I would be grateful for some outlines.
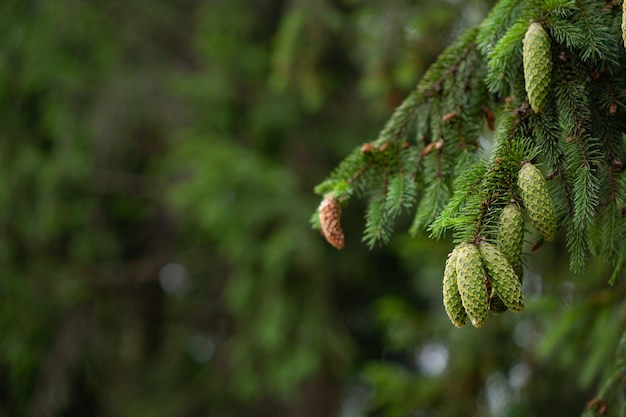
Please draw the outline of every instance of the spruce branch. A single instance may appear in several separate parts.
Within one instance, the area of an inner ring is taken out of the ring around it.
[[[480,26],[477,36],[477,44],[479,49],[483,55],[488,56],[496,42],[500,39],[507,30],[519,17],[523,9],[524,0],[502,0],[497,3]]]
[[[447,229],[453,229],[455,240],[459,242],[466,241],[474,241],[483,236],[494,238],[498,223],[499,213],[502,208],[517,196],[516,183],[517,173],[523,161],[532,159],[537,155],[537,151],[532,145],[532,141],[524,137],[518,136],[520,124],[519,117],[512,114],[503,119],[497,130],[496,141],[492,158],[489,162],[484,161],[476,163],[471,169],[454,184],[454,195],[450,201],[430,228],[431,236],[437,238],[441,237]]]
[[[580,56],[582,61],[590,63],[597,66],[600,71],[605,70],[613,71],[619,64],[619,60],[615,44],[616,36],[619,32],[614,26],[610,13],[604,6],[603,2],[589,2],[577,0],[576,2],[577,12],[574,18],[575,22],[580,26],[586,41],[581,44],[582,48]]]
[[[575,22],[574,18],[577,13],[575,1],[557,1],[551,2],[547,1],[546,6],[547,12],[544,16],[544,21],[547,29],[550,35],[558,44],[563,45],[568,49],[580,49],[585,41],[585,33],[582,27]],[[560,4],[549,4],[547,3],[562,3]]]
[[[454,193],[448,203],[437,218],[429,227],[430,234],[431,238],[440,239],[448,229],[455,229],[461,227],[460,214],[467,205],[469,197],[476,193],[481,183],[488,168],[488,162],[484,159],[478,159],[468,168],[463,170],[463,174],[454,181],[453,187]]]
[[[571,255],[570,262],[570,269],[575,272],[580,272],[584,269],[588,248],[588,233],[597,206],[599,185],[596,177],[588,165],[583,165],[576,171],[575,175],[574,192],[575,196],[574,205],[574,215],[571,222],[567,236],[567,245]]]
[[[626,131],[626,82],[621,74],[626,66],[626,57],[621,48],[620,18],[617,3],[592,2],[580,0],[500,0],[480,26],[469,30],[447,49],[429,69],[414,90],[392,115],[375,140],[354,151],[315,191],[322,195],[330,192],[343,202],[355,195],[368,199],[364,240],[371,246],[376,241],[388,241],[396,217],[408,210],[415,210],[411,234],[426,228],[432,238],[440,238],[450,230],[457,242],[494,238],[499,212],[511,199],[518,200],[515,177],[523,161],[543,166],[550,200],[554,201],[556,224],[567,229],[565,235],[572,270],[581,271],[590,255],[600,255],[616,266],[612,281],[619,275],[626,264],[626,251],[622,250],[626,226],[624,219],[626,192],[623,170],[624,148],[623,136]],[[495,144],[490,155],[482,155],[481,143],[484,121],[493,129],[494,112],[499,115]],[[537,23],[543,28],[541,43],[532,44],[523,52],[523,39]]]
[[[544,0],[543,7],[545,11],[545,15],[549,16],[552,15],[566,18],[571,16],[575,12],[576,8],[576,4],[574,0]]]
[[[364,235],[362,240],[367,244],[370,249],[378,242],[387,243],[390,239],[392,227],[388,210],[386,208],[386,204],[385,189],[381,189],[370,199],[368,205],[365,216],[366,221]]]
[[[493,48],[489,54],[488,71],[486,82],[490,92],[494,93],[498,93],[503,96],[508,95],[520,95],[524,88],[519,88],[520,82],[523,82],[523,77],[521,69],[522,55],[522,41],[529,25],[528,21],[524,19],[515,23],[498,42]]]
[[[427,98],[442,93],[442,84],[445,79],[459,73],[458,68],[460,64],[470,56],[478,57],[481,56],[477,53],[475,40],[478,30],[477,28],[472,28],[464,34],[441,55],[425,74],[422,79],[418,84],[417,91],[423,93]]]

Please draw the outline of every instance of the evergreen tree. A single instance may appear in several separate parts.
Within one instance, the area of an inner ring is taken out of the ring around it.
[[[586,0],[500,0],[482,23],[466,32],[438,58],[404,102],[397,108],[376,139],[354,149],[314,191],[325,198],[311,221],[335,247],[343,248],[344,238],[338,216],[342,207],[354,196],[366,199],[364,241],[369,246],[389,241],[397,218],[403,213],[414,212],[410,234],[428,233],[435,240],[451,234],[457,246],[451,254],[444,275],[444,304],[452,322],[459,327],[470,321],[477,328],[484,324],[488,311],[496,315],[508,309],[518,312],[523,308],[522,279],[522,243],[524,237],[531,241],[531,253],[555,239],[564,241],[570,256],[569,267],[572,272],[582,272],[592,255],[614,266],[609,283],[613,285],[622,274],[626,261],[626,248],[624,244],[626,179],[623,169],[626,122],[626,88],[623,75],[626,71],[626,9],[617,1],[601,2]],[[605,415],[610,399],[624,404],[623,336],[613,373],[596,398],[589,403],[584,415]],[[619,415],[626,415],[624,405]]]

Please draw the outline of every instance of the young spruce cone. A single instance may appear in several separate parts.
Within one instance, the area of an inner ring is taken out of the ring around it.
[[[461,246],[457,246],[449,255],[445,267],[443,281],[443,300],[445,309],[448,316],[452,323],[457,327],[461,327],[465,325],[467,321],[467,315],[464,307],[463,306],[457,282],[456,264],[458,259],[459,252],[457,249]]]
[[[522,254],[524,234],[524,223],[522,213],[517,203],[512,202],[501,210],[500,221],[498,230],[497,247],[502,253],[513,268],[517,276],[521,279],[523,272]]]
[[[472,243],[463,243],[454,249],[458,252],[456,266],[457,280],[459,291],[464,308],[472,323],[476,327],[482,327],[487,319],[489,311],[489,302],[486,284],[486,277],[480,253],[477,247]]]
[[[342,249],[344,246],[344,234],[340,223],[341,209],[340,203],[330,194],[326,194],[318,209],[321,231],[326,240],[333,246],[338,249]]]
[[[523,40],[523,66],[525,83],[525,87],[532,110],[536,113],[541,112],[546,104],[550,82],[552,69],[552,60],[550,39],[540,23],[534,22],[530,24]]]
[[[543,238],[547,241],[553,240],[556,232],[556,223],[552,201],[549,194],[546,180],[539,170],[533,165],[529,163],[524,163],[518,174],[518,185],[523,203],[526,208],[527,213],[530,220]]]
[[[524,305],[524,297],[522,291],[520,280],[500,250],[494,245],[486,241],[482,241],[479,247],[487,274],[490,280],[492,288],[504,304],[511,310],[515,312],[522,312]]]

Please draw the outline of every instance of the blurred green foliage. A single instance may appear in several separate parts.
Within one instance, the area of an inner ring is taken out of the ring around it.
[[[310,190],[347,151],[370,139],[444,46],[465,28],[483,18],[491,5],[484,1],[278,1],[274,0],[152,1],[7,0],[0,4],[0,252],[4,267],[0,284],[0,416],[330,416],[578,415],[603,374],[607,376],[624,315],[622,282],[608,290],[604,265],[591,265],[586,275],[569,277],[560,245],[545,247],[529,266],[529,310],[521,315],[504,314],[481,330],[452,328],[441,305],[441,272],[451,244],[397,236],[388,247],[369,250],[360,242],[359,206],[346,208],[347,248],[339,254],[309,228],[308,218],[318,203]]]

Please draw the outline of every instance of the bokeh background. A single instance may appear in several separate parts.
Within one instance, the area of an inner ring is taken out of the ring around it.
[[[331,417],[526,416],[579,415],[609,370],[624,319],[623,284],[609,289],[607,266],[592,262],[585,275],[571,276],[563,242],[548,245],[527,258],[525,286],[527,311],[490,319],[484,329],[452,327],[441,303],[441,275],[452,242],[409,237],[405,231],[411,218],[401,219],[390,245],[369,250],[361,241],[364,204],[353,200],[342,215],[348,247],[336,252],[308,223],[320,200],[311,191],[350,150],[373,138],[437,55],[465,29],[482,21],[494,2],[485,0],[2,0],[0,8],[0,417],[203,417]]]

